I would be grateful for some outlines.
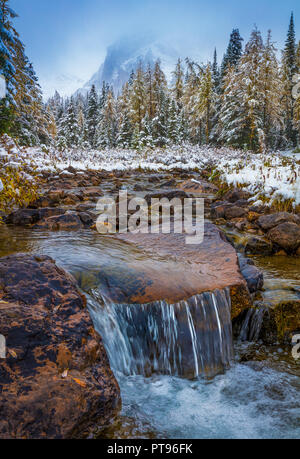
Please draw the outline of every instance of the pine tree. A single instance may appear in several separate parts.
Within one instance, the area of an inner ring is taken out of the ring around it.
[[[292,12],[288,32],[284,50],[283,52],[282,67],[283,89],[284,87],[283,98],[283,102],[285,107],[286,117],[285,121],[286,129],[286,137],[289,143],[294,146],[296,145],[296,132],[293,127],[293,123],[294,115],[293,110],[294,102],[292,94],[293,87],[294,85],[293,78],[297,71],[296,52],[295,27],[294,22],[294,17]]]
[[[14,66],[13,59],[14,32],[12,28],[11,20],[17,16],[13,10],[9,8],[7,0],[0,0],[0,73],[4,78],[6,82],[7,92],[7,97],[0,100],[0,133],[9,132],[13,119],[13,114],[11,102],[14,102],[14,92],[16,83],[14,77],[16,71]]]
[[[137,128],[139,132],[142,130],[142,121],[146,113],[146,91],[144,74],[141,62],[136,71],[135,77],[132,83],[131,90],[131,100],[130,104],[131,108],[130,113],[132,124]]]
[[[224,76],[229,66],[233,67],[237,66],[242,55],[242,45],[243,39],[240,34],[239,29],[233,29],[230,38],[226,53],[225,53],[222,64],[221,69],[221,75],[223,79],[225,77]]]
[[[220,72],[217,59],[217,52],[216,47],[214,51],[214,56],[212,68],[212,75],[214,87],[214,91],[217,93],[219,93],[220,87]]]
[[[117,121],[115,107],[115,101],[113,91],[109,89],[104,107],[103,107],[101,115],[101,119],[97,127],[96,134],[96,147],[107,148],[115,147],[117,143]]]
[[[91,147],[92,148],[96,147],[97,140],[96,139],[96,131],[99,120],[98,117],[99,117],[98,98],[96,90],[95,85],[93,85],[89,93],[88,98],[88,104],[86,120],[87,124],[88,134],[88,140]]]
[[[284,126],[284,122],[282,106],[281,102],[283,89],[280,74],[279,64],[276,55],[277,50],[272,42],[271,31],[268,31],[267,41],[266,42],[263,53],[262,65],[260,71],[260,75],[262,82],[262,88],[263,98],[260,102],[262,106],[263,114],[263,122],[262,127],[265,138],[265,144],[266,148],[276,148],[280,147],[280,136],[282,133]]]
[[[172,93],[175,99],[178,109],[181,110],[182,108],[182,102],[184,87],[184,73],[181,59],[179,58],[177,62],[175,70],[173,73],[174,80],[174,84],[172,89]]]

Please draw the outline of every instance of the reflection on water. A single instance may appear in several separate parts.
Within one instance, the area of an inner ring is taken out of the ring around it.
[[[217,376],[212,381],[182,379],[172,376],[153,376],[146,378],[141,375],[126,376],[115,368],[122,394],[123,410],[115,423],[102,434],[107,438],[280,438],[300,438],[300,425],[299,378],[290,373],[286,363],[276,355],[279,361],[268,368],[268,360],[244,364],[236,363],[224,374]],[[119,241],[87,231],[76,233],[53,233],[0,226],[0,255],[4,256],[16,252],[34,252],[51,256],[62,266],[75,275],[85,290],[89,292],[96,287],[101,289],[108,278],[121,279],[124,274],[124,267],[131,258],[139,267],[145,262],[145,255],[131,246]],[[299,260],[291,258],[255,257],[256,264],[264,271],[266,291],[263,296],[275,301],[279,292],[289,292],[297,297],[300,277],[298,264]]]

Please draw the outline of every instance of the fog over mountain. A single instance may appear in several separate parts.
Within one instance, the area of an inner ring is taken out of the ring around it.
[[[181,54],[172,46],[165,42],[157,40],[150,35],[142,37],[138,36],[123,37],[110,46],[109,46],[105,60],[101,65],[99,69],[84,86],[76,91],[76,94],[80,93],[84,95],[91,89],[92,85],[95,85],[96,89],[100,91],[104,82],[110,84],[113,88],[116,94],[119,92],[124,84],[129,78],[132,71],[135,71],[140,62],[146,66],[149,62],[152,66],[159,58],[162,68],[165,73],[168,80],[171,81],[173,71],[177,60]]]

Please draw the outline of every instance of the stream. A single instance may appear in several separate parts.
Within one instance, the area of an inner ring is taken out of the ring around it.
[[[113,289],[121,289],[125,280],[134,289],[134,274],[130,270],[130,265],[141,271],[145,265],[152,269],[167,269],[172,260],[148,255],[124,242],[86,230],[79,233],[65,232],[53,233],[46,231],[0,226],[0,256],[21,252],[32,252],[51,256],[61,266],[72,273],[87,296],[89,309],[96,328],[102,337],[114,372],[120,385],[123,407],[117,419],[100,434],[102,438],[300,438],[300,392],[299,365],[291,358],[290,349],[281,349],[279,345],[269,349],[259,344],[233,342],[230,318],[230,298],[226,289],[207,294],[202,294],[172,306],[162,301],[143,306],[113,303],[110,294]],[[297,259],[286,257],[262,257],[254,256],[255,264],[264,272],[265,280],[264,300],[272,304],[283,298],[300,298],[300,273]],[[249,349],[255,357],[244,362],[239,356]]]

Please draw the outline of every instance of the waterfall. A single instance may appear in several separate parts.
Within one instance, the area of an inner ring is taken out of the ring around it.
[[[231,312],[231,303],[229,289],[217,290],[213,292],[198,294],[185,301],[181,301],[175,304],[169,304],[165,301],[159,301],[148,304],[116,304],[104,299],[99,291],[95,289],[90,292],[89,307],[96,329],[102,337],[113,369],[122,372],[127,375],[140,375],[149,376],[154,373],[194,378],[199,376],[212,377],[228,368],[233,357]]]
[[[246,314],[241,327],[239,337],[239,341],[258,341],[263,321],[265,313],[266,313],[267,309],[266,307],[262,307],[255,309],[249,309]]]

